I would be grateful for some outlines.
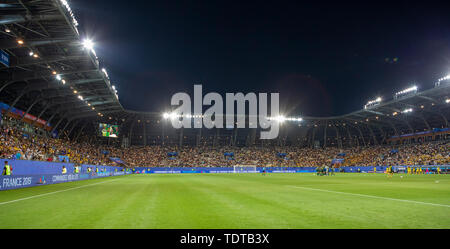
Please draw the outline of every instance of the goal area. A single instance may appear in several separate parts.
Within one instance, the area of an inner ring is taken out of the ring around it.
[[[258,172],[256,166],[254,165],[235,165],[233,168],[233,173],[256,173]]]

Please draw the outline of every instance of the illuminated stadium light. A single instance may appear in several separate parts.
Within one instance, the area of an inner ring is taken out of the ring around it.
[[[418,89],[419,88],[415,85],[413,86],[403,90],[396,93],[395,92],[394,98],[396,98],[407,95],[407,94],[416,93]]]
[[[377,97],[376,99],[368,101],[366,105],[364,105],[364,109],[366,109],[374,106],[379,104],[382,100],[382,98],[381,97]]]
[[[58,73],[56,71],[52,71],[52,74],[55,75]]]
[[[436,86],[439,86],[443,80],[444,81],[450,80],[450,74],[448,75],[446,75],[446,76],[439,79],[438,78],[438,82],[436,82]]]
[[[38,58],[39,56],[39,55],[35,53],[36,54],[33,54],[34,59],[35,58]]]
[[[84,48],[89,49],[87,50],[92,50],[94,47],[94,43],[89,39],[84,39],[82,43]]]
[[[289,121],[300,122],[304,119],[297,117],[299,118],[295,117],[285,117],[282,115],[281,115],[277,117],[269,117],[266,119],[270,120],[274,120],[279,122],[282,123],[286,121]]]
[[[29,53],[29,56],[33,56],[34,54],[33,50],[32,52],[31,50]]]
[[[449,98],[445,100],[446,103],[450,103],[450,98]]]
[[[76,94],[77,92],[77,90],[74,90],[73,93]]]
[[[63,78],[61,81],[64,85],[66,82]]]
[[[91,106],[90,102],[89,104],[88,102],[88,106]]]
[[[5,32],[8,33],[12,32],[11,31],[10,29],[6,28],[5,27]]]
[[[78,26],[78,23],[72,10],[67,1],[68,0],[60,0],[60,1],[62,4],[66,9],[70,16],[72,20],[72,24],[76,27]]]
[[[291,121],[298,121],[296,122],[302,121],[302,118],[299,118],[289,117],[284,120]]]
[[[93,110],[95,110],[95,107],[90,108]]]
[[[283,115],[282,115],[280,115],[276,117],[269,117],[266,119],[270,120],[274,120],[279,122],[282,123],[287,120],[286,119]]]
[[[101,69],[104,74],[105,74],[107,78],[109,78],[108,74],[105,68],[103,68]]]
[[[83,97],[80,95],[78,95],[78,98],[81,100],[83,100]]]
[[[25,42],[21,39],[18,39],[17,42],[19,45],[23,45],[24,43]]]
[[[402,113],[409,113],[413,111],[413,109],[411,108],[409,108],[404,110],[403,109]]]
[[[57,76],[56,74],[56,79],[58,80],[62,80],[62,77],[58,74]]]

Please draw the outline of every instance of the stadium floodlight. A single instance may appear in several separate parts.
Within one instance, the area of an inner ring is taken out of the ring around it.
[[[36,53],[34,53],[33,56],[34,58],[38,58],[40,56]]]
[[[59,75],[56,75],[56,79],[60,81],[61,79],[62,81],[62,79],[61,75],[57,74]]]
[[[18,39],[17,42],[19,45],[23,45],[24,43],[25,42],[21,39]]]
[[[282,123],[286,121],[289,121],[300,122],[304,120],[302,118],[290,117],[286,117],[282,115],[279,116],[275,117],[269,117],[266,119],[270,120],[274,120],[279,122]]]
[[[294,121],[298,122],[302,121],[302,118],[288,117],[289,118],[285,118],[285,120],[290,121]]]
[[[445,100],[446,103],[450,103],[450,98],[449,98]]]
[[[66,82],[63,78],[61,81],[64,85]]]
[[[438,82],[436,82],[435,86],[440,86],[441,82],[444,81],[450,80],[450,74],[447,75],[439,79],[438,78]]]
[[[104,73],[107,78],[109,78],[108,74],[105,68],[103,68],[101,69],[103,73]]]
[[[403,109],[402,113],[409,113],[413,111],[413,109],[411,108],[409,108],[404,110]]]
[[[11,31],[10,29],[6,28],[5,27],[5,32],[8,33],[12,32]]]
[[[410,87],[396,93],[395,92],[394,98],[398,98],[400,96],[404,96],[411,93],[416,93],[418,89],[419,88],[415,85],[411,87]]]
[[[78,95],[78,98],[81,100],[83,100],[83,97],[80,95]]]
[[[381,97],[377,97],[376,99],[368,101],[366,105],[364,105],[364,109],[366,109],[374,106],[379,104],[382,100],[382,98]]]
[[[163,113],[163,117],[164,119],[168,119],[170,116],[170,114],[168,113]]]
[[[33,50],[32,52],[31,50],[29,53],[29,56],[33,56],[34,54]]]
[[[84,39],[82,43],[84,48],[88,49],[89,51],[93,49],[94,47],[94,43],[89,39]]]
[[[281,123],[282,123],[287,119],[282,115],[281,115],[277,117],[276,116],[275,120]]]

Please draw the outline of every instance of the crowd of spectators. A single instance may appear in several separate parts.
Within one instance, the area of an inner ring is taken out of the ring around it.
[[[332,164],[337,157],[343,159],[341,163],[334,164],[337,166],[378,166],[401,165],[450,165],[450,141],[429,142],[412,144],[375,146],[340,149],[334,147],[320,148],[310,148],[291,146],[252,146],[242,147],[222,146],[218,147],[206,146],[165,146],[159,145],[122,148],[115,146],[97,145],[86,142],[77,143],[63,139],[57,139],[24,133],[20,129],[9,127],[1,127],[0,132],[0,158],[24,160],[57,161],[68,161],[74,163],[97,165],[115,165],[110,157],[120,158],[126,166],[133,167],[143,166],[154,167],[162,166],[195,167],[221,167],[237,165],[318,167]]]

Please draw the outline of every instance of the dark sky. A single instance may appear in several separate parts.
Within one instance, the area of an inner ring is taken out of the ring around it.
[[[223,94],[227,92],[279,92],[283,113],[294,115],[323,116],[343,114],[360,109],[369,100],[379,95],[388,98],[395,92],[409,86],[414,82],[422,89],[432,87],[437,78],[450,73],[450,12],[446,3],[401,1],[394,3],[382,2],[310,3],[271,1],[152,1],[79,0],[70,2],[80,24],[79,32],[94,39],[96,52],[118,90],[121,103],[127,109],[160,112],[170,107],[170,97],[177,92],[192,92],[194,83],[203,83],[203,93],[216,92]]]

